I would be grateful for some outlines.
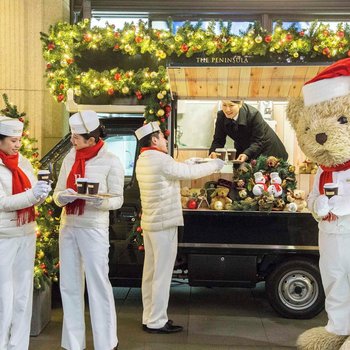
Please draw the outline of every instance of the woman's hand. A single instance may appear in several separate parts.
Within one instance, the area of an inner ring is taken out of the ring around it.
[[[211,154],[210,152],[209,158],[216,159],[217,157],[217,156],[216,152],[212,152]]]

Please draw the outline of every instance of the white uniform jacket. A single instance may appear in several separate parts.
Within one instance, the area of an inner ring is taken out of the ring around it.
[[[21,193],[12,196],[12,173],[3,163],[0,158],[0,238],[6,238],[23,236],[29,234],[33,234],[36,225],[35,221],[17,227],[17,210],[29,207],[38,204],[39,200],[36,199],[31,188]],[[30,181],[33,187],[37,181],[35,177],[33,168],[30,162],[19,154],[19,167],[26,175]]]
[[[318,218],[314,211],[314,203],[318,196],[320,196],[319,187],[319,181],[323,170],[319,167],[318,171],[315,177],[313,188],[309,195],[308,200],[308,207],[315,217],[319,222],[319,230],[323,232],[328,233],[350,234],[350,169],[344,171],[334,172],[332,175],[333,179],[333,183],[338,183],[338,196],[334,208],[330,211],[338,217],[335,221],[331,221],[321,220],[321,218]]]
[[[96,156],[85,162],[85,177],[99,181],[99,193],[106,193],[115,195],[115,197],[104,199],[102,205],[97,208],[86,202],[83,215],[67,215],[64,208],[61,217],[61,227],[66,226],[89,228],[108,228],[109,224],[109,210],[119,209],[123,203],[124,170],[119,158],[112,153],[108,151],[105,144]],[[74,163],[76,154],[74,147],[67,155],[63,161],[58,180],[53,196],[56,204],[61,207],[63,206],[58,199],[59,193],[67,188],[66,184],[68,176]]]
[[[179,180],[186,180],[199,178],[212,174],[217,168],[217,164],[213,162],[191,165],[175,161],[171,156],[162,152],[155,150],[148,150],[141,153],[137,161],[136,168],[136,175],[140,189],[142,209],[141,225],[144,231],[160,231],[177,226],[183,226],[183,216],[181,203],[180,184]]]

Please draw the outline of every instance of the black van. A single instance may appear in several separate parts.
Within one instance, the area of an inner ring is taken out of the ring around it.
[[[318,265],[319,254],[318,247],[318,231],[317,224],[310,213],[267,212],[204,211],[184,210],[184,227],[179,229],[179,248],[173,276],[187,280],[190,286],[254,287],[258,281],[266,281],[266,292],[271,305],[280,315],[290,318],[310,318],[318,314],[324,307],[324,295]],[[101,114],[101,121],[105,125],[107,134],[105,139],[110,150],[120,158],[125,167],[125,182],[124,205],[120,210],[110,211],[110,280],[114,286],[140,287],[144,254],[133,241],[130,233],[140,210],[140,199],[138,186],[135,176],[135,165],[139,151],[137,141],[133,131],[143,124],[144,118],[140,115]],[[68,135],[41,160],[43,168],[52,165],[54,177],[58,175],[62,161],[70,148],[70,136]],[[169,148],[173,154],[174,147],[172,143]]]

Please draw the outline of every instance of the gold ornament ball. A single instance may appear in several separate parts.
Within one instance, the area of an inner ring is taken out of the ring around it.
[[[122,93],[125,94],[127,94],[129,92],[129,88],[126,86],[125,85],[122,89]]]
[[[48,203],[52,203],[53,199],[52,196],[48,196],[46,199],[47,204]]]
[[[261,43],[263,39],[259,34],[255,39],[254,39],[256,43]]]
[[[67,67],[68,65],[67,61],[66,60],[62,60],[61,59],[60,64],[62,67]]]
[[[223,208],[223,203],[220,201],[216,201],[214,204],[214,209],[217,210],[222,210]]]
[[[157,94],[157,98],[160,100],[164,98],[163,94],[160,92]]]
[[[296,58],[300,57],[299,56],[299,54],[300,53],[297,52],[293,53],[293,57]]]
[[[164,97],[167,93],[167,92],[168,91],[164,90],[161,92]]]
[[[152,109],[150,109],[149,112],[150,114],[154,114],[154,110]]]
[[[157,112],[157,116],[160,117],[162,117],[165,113],[163,109],[159,109]]]

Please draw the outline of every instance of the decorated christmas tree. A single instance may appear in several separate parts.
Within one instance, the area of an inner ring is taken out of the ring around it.
[[[54,216],[53,196],[49,195],[44,203],[36,208],[36,219],[37,223],[36,234],[37,238],[36,245],[36,251],[34,271],[34,287],[37,289],[45,288],[46,283],[50,281],[56,282],[59,267],[58,248],[58,228],[59,218]],[[2,94],[5,104],[5,108],[1,110],[1,114],[12,118],[16,118],[24,123],[24,128],[22,138],[22,144],[20,153],[30,161],[36,172],[40,167],[40,163],[38,159],[38,150],[35,146],[37,140],[29,136],[28,126],[29,122],[25,117],[26,113],[18,113],[17,106],[10,103],[6,94]]]

